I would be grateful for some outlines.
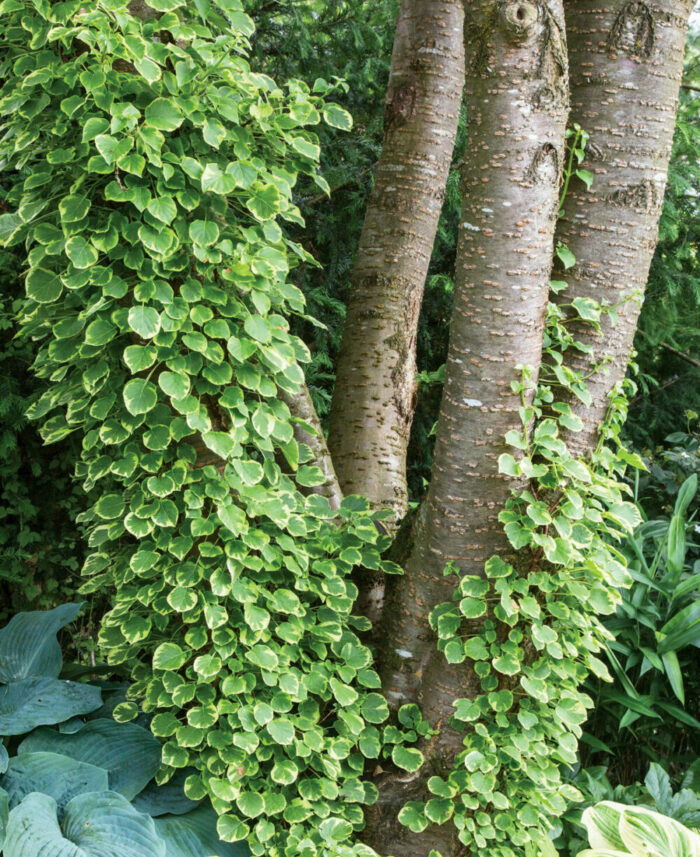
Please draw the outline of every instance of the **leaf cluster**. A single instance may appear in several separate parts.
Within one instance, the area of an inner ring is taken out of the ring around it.
[[[0,230],[7,245],[25,244],[27,264],[23,330],[39,343],[34,370],[49,383],[30,411],[49,444],[79,432],[83,445],[76,472],[95,500],[80,517],[89,534],[85,592],[113,591],[113,608],[103,620],[99,641],[111,664],[127,664],[133,679],[128,700],[114,711],[121,722],[148,711],[154,734],[165,740],[160,783],[188,768],[184,791],[192,801],[208,797],[219,816],[218,833],[228,843],[247,839],[254,854],[335,854],[363,824],[362,806],[375,800],[375,786],[362,780],[366,761],[389,751],[397,764],[414,767],[416,755],[396,748],[419,733],[391,725],[370,652],[357,636],[367,623],[350,615],[357,591],[349,576],[353,566],[392,570],[380,556],[387,544],[364,499],[347,497],[337,514],[319,492],[325,480],[308,447],[295,439],[295,422],[280,395],[298,392],[309,353],[287,320],[304,312],[303,293],[288,280],[292,266],[314,260],[278,223],[303,224],[293,191],[301,174],[323,191],[316,126],[349,127],[346,110],[322,99],[330,86],[289,80],[283,87],[251,69],[245,56],[254,24],[237,0],[187,6],[177,0],[156,0],[152,17],[141,20],[120,0],[33,5],[4,0],[0,14],[9,45],[2,70],[3,156],[8,167],[30,172],[9,198],[14,208],[0,216]]]

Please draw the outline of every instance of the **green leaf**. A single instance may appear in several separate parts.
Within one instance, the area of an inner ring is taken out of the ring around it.
[[[204,140],[212,147],[218,149],[221,143],[226,139],[227,133],[225,126],[215,118],[207,117],[204,124],[202,132]]]
[[[412,772],[418,771],[424,763],[424,758],[422,753],[418,749],[401,745],[395,745],[392,751],[392,760],[397,766],[407,771]]]
[[[158,837],[153,820],[137,812],[123,796],[109,792],[92,792],[77,796],[66,805],[63,821],[59,827],[56,802],[48,795],[36,793],[27,796],[20,805],[10,812],[4,854],[9,857],[113,857],[166,857],[165,844]]]
[[[246,201],[246,206],[256,218],[262,221],[272,219],[280,210],[280,206],[281,198],[279,190],[275,185],[257,183],[252,186],[250,199]]]
[[[155,308],[144,306],[135,306],[130,308],[128,315],[128,319],[129,327],[143,339],[151,339],[160,331],[161,325],[160,315]]]
[[[233,176],[223,172],[217,164],[207,163],[203,171],[201,177],[201,184],[203,192],[211,192],[220,195],[226,195],[232,193],[236,186],[235,180]]]
[[[0,244],[7,245],[16,231],[22,226],[24,222],[18,214],[8,212],[0,215]]]
[[[155,218],[168,226],[173,221],[177,214],[177,205],[171,197],[164,196],[151,199],[145,209]]]
[[[233,460],[233,466],[243,482],[247,485],[254,485],[260,482],[265,474],[262,467],[258,462],[251,460]]]
[[[586,170],[580,169],[575,171],[575,175],[586,185],[586,188],[590,190],[593,183],[594,177],[592,173]]]
[[[190,390],[190,381],[188,376],[183,373],[165,371],[160,374],[158,378],[158,383],[162,390],[169,396],[174,399],[182,399],[187,396]]]
[[[351,114],[348,111],[336,104],[331,103],[324,106],[323,113],[324,119],[328,125],[346,131],[351,131],[353,123]]]
[[[97,250],[81,236],[73,236],[65,243],[65,250],[66,254],[75,267],[79,269],[84,269],[96,264],[98,257]]]
[[[241,813],[245,816],[251,818],[257,817],[263,813],[264,809],[264,802],[262,796],[256,792],[246,791],[241,794],[236,800],[236,804]]]
[[[555,250],[556,257],[560,260],[565,270],[567,270],[575,265],[576,259],[574,255],[569,248],[562,244],[558,244]]]
[[[94,506],[95,512],[100,518],[108,520],[123,516],[125,506],[122,494],[111,493],[102,496]]]
[[[674,693],[683,705],[685,705],[685,698],[683,677],[678,657],[675,651],[668,651],[661,654],[661,658],[664,665],[665,671],[672,689]]]
[[[88,326],[85,332],[85,340],[86,344],[94,346],[101,346],[107,344],[117,335],[118,331],[114,325],[106,319],[102,318],[98,318]]]
[[[63,289],[63,285],[57,275],[43,268],[37,267],[30,270],[26,279],[26,289],[27,297],[39,303],[50,303],[56,300],[60,295]]]
[[[389,711],[387,703],[384,697],[378,693],[369,693],[363,698],[361,706],[361,711],[362,715],[368,722],[376,724],[384,722],[389,717]]]
[[[153,657],[153,665],[154,669],[165,670],[178,670],[185,664],[189,656],[181,647],[174,643],[167,642],[159,645],[154,652]]]
[[[120,158],[128,153],[133,146],[133,138],[127,138],[119,139],[106,134],[99,134],[94,139],[96,147],[104,159],[109,165],[113,164]]]
[[[147,413],[155,407],[158,398],[157,389],[150,381],[143,379],[131,379],[125,386],[123,392],[123,397],[125,405],[130,414],[137,415]]]
[[[160,765],[161,757],[161,746],[149,731],[133,723],[120,723],[105,719],[90,720],[75,734],[66,734],[47,729],[39,729],[23,740],[18,749],[19,756],[29,752],[49,752],[56,753],[108,770],[110,789],[123,795],[130,800],[140,792],[154,776]]]
[[[423,804],[416,801],[409,801],[403,806],[398,815],[398,819],[401,824],[407,827],[414,833],[419,833],[423,831],[429,826],[429,820],[425,817]]]
[[[23,734],[43,725],[52,725],[95,710],[101,706],[101,698],[99,687],[47,677],[34,677],[14,680],[0,688],[0,735],[10,736]]]
[[[87,197],[77,194],[73,194],[63,198],[59,204],[59,212],[62,223],[70,223],[77,222],[85,218],[90,210],[91,204]]]
[[[351,823],[344,819],[334,817],[330,817],[321,822],[319,829],[322,838],[327,842],[336,842],[345,840],[353,834],[354,829]]]
[[[261,316],[255,315],[251,315],[245,319],[244,326],[245,331],[253,339],[262,343],[268,343],[272,339],[270,325],[267,319]]]
[[[175,100],[171,98],[156,98],[146,107],[145,114],[146,122],[151,126],[161,131],[171,132],[179,128],[184,120],[184,116],[181,109]]]
[[[289,720],[282,718],[278,718],[269,723],[266,728],[270,735],[278,744],[287,745],[291,744],[294,739],[295,732],[293,724]]]
[[[209,246],[215,244],[219,237],[219,229],[216,223],[210,221],[196,220],[190,224],[189,231],[190,238],[198,245],[203,246]]]
[[[123,357],[124,361],[129,368],[131,372],[135,374],[147,369],[154,363],[157,353],[155,348],[151,346],[145,346],[133,345],[128,347],[124,350]]]

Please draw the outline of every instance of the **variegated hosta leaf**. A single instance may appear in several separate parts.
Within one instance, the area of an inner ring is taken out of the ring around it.
[[[620,824],[621,837],[630,853],[653,857],[700,857],[700,836],[673,819],[640,807],[635,807],[623,814]]]
[[[622,811],[629,809],[626,806],[611,802],[602,802],[585,810],[583,814],[582,821],[587,830],[591,848],[595,850],[616,850],[625,852],[625,847],[619,832],[619,823]]]
[[[62,826],[58,823],[56,802],[47,795],[32,793],[10,812],[3,857],[95,857],[165,857],[165,845],[156,832],[153,820],[137,812],[122,795],[111,792],[96,792],[77,796],[66,807]]]
[[[583,814],[582,821],[586,827],[592,848],[580,853],[578,857],[617,857],[621,855],[634,855],[638,857],[700,857],[700,836],[675,820],[643,807],[633,807],[607,801],[588,808]]]

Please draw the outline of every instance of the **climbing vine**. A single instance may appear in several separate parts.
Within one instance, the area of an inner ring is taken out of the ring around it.
[[[314,261],[279,225],[302,223],[293,193],[299,175],[306,175],[325,192],[314,126],[351,127],[326,81],[277,83],[252,71],[246,59],[253,26],[238,0],[153,0],[148,8],[121,0],[1,0],[3,33],[0,159],[27,178],[14,185],[0,220],[0,240],[28,251],[22,330],[39,344],[34,369],[49,385],[31,411],[48,443],[77,432],[83,442],[77,475],[97,499],[81,517],[90,534],[85,590],[114,592],[113,608],[102,623],[101,644],[111,663],[127,663],[133,676],[130,700],[114,710],[121,721],[152,713],[151,729],[164,743],[160,782],[187,767],[186,792],[193,800],[208,794],[219,816],[218,833],[227,841],[246,839],[256,856],[346,854],[377,789],[363,778],[366,762],[389,754],[395,765],[414,772],[424,759],[410,744],[429,729],[416,706],[405,706],[391,725],[370,652],[358,637],[368,622],[350,614],[357,592],[349,575],[354,566],[397,572],[381,555],[388,542],[364,498],[347,497],[337,512],[317,490],[325,480],[308,447],[294,438],[295,419],[279,395],[299,392],[309,351],[289,330],[289,317],[304,315],[303,294],[288,281],[292,266]],[[455,601],[435,609],[431,621],[448,662],[467,662],[481,679],[482,696],[457,702],[453,722],[466,728],[465,747],[452,774],[427,781],[434,798],[404,807],[400,819],[414,831],[453,819],[463,843],[502,857],[533,852],[575,791],[561,781],[558,764],[572,764],[589,701],[579,689],[585,674],[607,675],[597,654],[609,638],[597,616],[613,610],[627,571],[614,543],[638,523],[619,478],[627,465],[640,465],[618,442],[626,399],[616,393],[600,446],[587,462],[572,458],[561,435],[580,427],[577,416],[558,394],[565,389],[587,403],[585,380],[565,367],[565,351],[576,348],[575,323],[598,324],[602,307],[580,300],[550,308],[543,366],[533,404],[521,406],[522,430],[505,438],[516,453],[502,455],[499,469],[519,486],[500,517],[514,554],[489,559],[483,576],[460,579]],[[527,369],[515,390],[523,393],[537,382]]]
[[[636,505],[625,498],[632,492],[622,480],[627,467],[644,468],[642,460],[623,446],[619,435],[626,416],[629,380],[611,393],[608,413],[595,451],[585,459],[572,457],[565,437],[584,428],[571,403],[586,407],[591,403],[585,377],[567,365],[570,353],[587,348],[576,340],[576,329],[583,324],[599,329],[603,312],[614,320],[615,307],[604,307],[586,297],[548,305],[539,378],[528,366],[511,389],[521,396],[521,430],[509,431],[504,439],[514,452],[500,455],[499,472],[514,481],[512,496],[499,517],[512,552],[487,560],[483,576],[461,576],[452,602],[439,604],[429,619],[448,663],[465,663],[479,677],[482,693],[474,699],[457,699],[451,725],[465,732],[464,746],[450,775],[428,779],[429,801],[407,803],[398,818],[415,833],[453,819],[461,841],[471,852],[503,857],[555,854],[548,836],[553,821],[582,796],[562,776],[562,770],[575,764],[583,726],[593,702],[580,688],[588,674],[611,680],[606,664],[598,656],[612,637],[599,618],[614,611],[620,600],[619,589],[630,584],[624,555],[615,547],[642,521]],[[577,125],[567,135],[571,153],[565,168],[560,208],[573,175],[590,186],[593,176],[580,168],[588,135]],[[560,244],[554,252],[565,271],[576,262],[571,250]],[[554,280],[552,291],[565,292],[566,281]],[[459,575],[458,569],[449,566],[444,573]]]
[[[118,1],[3,0],[0,15],[4,35],[1,156],[6,169],[25,171],[0,218],[0,237],[7,246],[23,242],[28,254],[22,330],[39,344],[34,370],[49,386],[31,410],[47,443],[77,432],[83,443],[77,474],[96,500],[81,517],[89,532],[85,592],[112,592],[113,608],[103,621],[100,642],[111,663],[129,665],[133,679],[129,700],[114,711],[119,720],[133,719],[141,708],[152,715],[151,730],[164,741],[160,782],[188,767],[185,791],[193,799],[208,795],[219,816],[218,833],[227,842],[246,838],[255,855],[336,853],[363,823],[362,805],[374,800],[376,788],[361,779],[365,764],[388,747],[396,764],[408,764],[402,745],[427,729],[415,707],[402,710],[398,726],[384,726],[388,711],[370,653],[357,636],[368,624],[350,613],[357,592],[348,575],[355,564],[391,572],[398,569],[380,558],[387,542],[363,498],[347,497],[337,513],[316,490],[325,480],[308,447],[294,437],[295,419],[278,394],[294,395],[303,383],[308,350],[289,330],[288,317],[305,312],[303,296],[287,279],[293,264],[314,261],[279,225],[302,222],[292,194],[300,173],[328,189],[318,170],[317,124],[349,129],[348,112],[326,98],[334,91],[325,81],[277,83],[251,70],[245,57],[253,25],[239,0],[152,0],[150,7]]]

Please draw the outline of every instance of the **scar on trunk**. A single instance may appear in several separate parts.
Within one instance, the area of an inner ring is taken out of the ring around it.
[[[545,143],[538,147],[524,177],[525,182],[532,183],[548,182],[553,183],[558,180],[559,172],[559,156],[556,147],[550,143]]]
[[[651,180],[646,180],[639,183],[619,188],[612,192],[608,197],[609,202],[613,204],[640,209],[649,212],[656,210],[661,204],[663,195],[661,189],[656,183]]]
[[[407,81],[396,90],[387,101],[384,113],[384,123],[385,133],[397,127],[401,127],[409,122],[414,118],[416,110],[417,90],[416,84],[412,81]]]
[[[652,13],[648,5],[640,0],[629,0],[622,7],[617,15],[610,32],[608,40],[608,47],[611,51],[622,50],[632,58],[645,59],[651,55],[655,40],[655,27]]]

